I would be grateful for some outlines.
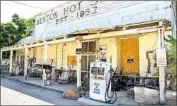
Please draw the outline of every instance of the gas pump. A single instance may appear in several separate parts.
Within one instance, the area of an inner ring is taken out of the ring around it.
[[[89,98],[95,100],[107,103],[114,103],[117,99],[117,97],[116,92],[111,89],[111,79],[113,74],[113,70],[111,70],[111,64],[107,62],[94,62],[90,64],[90,85]]]

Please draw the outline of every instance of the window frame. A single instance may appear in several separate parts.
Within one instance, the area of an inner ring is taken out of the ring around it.
[[[82,56],[86,56],[87,58],[87,68],[86,69],[88,70],[82,70],[81,68],[81,72],[88,72],[89,66],[88,67],[89,63],[89,56],[95,56],[96,57],[96,52],[90,52],[89,51],[89,42],[95,42],[95,51],[96,51],[97,48],[96,47],[97,46],[96,39],[92,39],[94,40],[88,40],[80,42],[83,44],[85,42],[87,42],[87,51],[86,52],[82,52],[81,55],[81,59],[82,57]],[[80,46],[83,48],[83,45]],[[81,67],[82,69],[82,64]],[[95,59],[96,59],[97,58],[95,58]]]

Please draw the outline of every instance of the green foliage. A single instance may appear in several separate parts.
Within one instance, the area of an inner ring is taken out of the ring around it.
[[[22,36],[23,38],[29,36],[31,36],[34,30],[35,26],[34,22],[35,24],[35,20],[32,18],[30,19],[24,21],[26,22],[24,22],[26,26],[26,28],[25,32]]]
[[[16,29],[11,23],[7,23],[5,24],[1,24],[1,37],[0,38],[1,42],[1,46],[5,46],[12,45],[14,40],[17,39],[17,36],[13,35],[16,33]]]
[[[168,35],[166,39],[165,37],[167,52],[167,56],[168,62],[167,60],[168,64],[168,72],[172,74],[173,76],[173,81],[174,79],[173,83],[173,86],[176,87],[176,79],[175,81],[176,77],[176,38],[172,37],[174,36]]]
[[[1,28],[0,31],[1,29],[0,36],[0,48],[7,46],[9,46],[13,45],[21,39],[25,37],[30,36],[34,30],[34,21],[33,17],[32,19],[25,19],[21,18],[16,14],[15,13],[12,17],[12,21],[7,23],[2,23],[0,27]]]
[[[166,43],[167,53],[168,64],[171,64],[176,65],[176,38],[173,37],[169,35],[168,34],[167,38],[165,38]]]

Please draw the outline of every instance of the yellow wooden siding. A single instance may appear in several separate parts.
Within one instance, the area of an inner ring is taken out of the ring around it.
[[[42,63],[44,54],[44,47],[42,46],[38,47],[37,46],[35,52],[36,54],[36,59],[37,63]]]
[[[57,49],[56,46],[58,45],[50,45],[48,46],[47,55],[47,59],[49,63],[49,60],[53,59],[54,61],[53,60],[53,65],[56,66],[56,61],[57,57],[56,59],[57,55],[56,57],[57,52],[56,54]]]
[[[117,44],[116,42],[117,46],[117,65],[120,71],[121,68],[120,66],[121,64],[121,39],[119,38],[117,38]]]
[[[29,48],[28,56],[31,58],[34,57],[34,48]]]
[[[68,42],[70,43],[66,43],[66,44],[64,47],[63,44],[58,44],[57,47],[57,68],[60,68],[61,66],[65,69],[69,68],[68,67],[68,64],[67,59],[68,61],[68,56],[77,56],[75,53],[76,48],[77,46],[76,42]],[[63,46],[63,64],[62,61],[62,46]],[[76,66],[73,67],[76,69]]]
[[[112,64],[112,68],[116,69],[116,68],[118,65],[118,53],[117,48],[118,50],[117,43],[117,38],[103,38],[105,39],[100,39],[98,44],[101,45],[106,45],[107,47],[107,54],[106,52],[107,56],[107,61],[111,63]]]
[[[150,50],[155,50],[157,47],[157,39],[158,33],[156,32],[151,32],[153,33],[148,33],[143,36],[139,37],[139,50],[140,66],[140,74],[141,76],[145,76],[147,71],[148,61],[146,58],[146,52]],[[167,35],[171,35],[171,31],[165,31],[164,34],[166,38]],[[154,68],[153,73],[157,72],[158,71],[157,68]]]

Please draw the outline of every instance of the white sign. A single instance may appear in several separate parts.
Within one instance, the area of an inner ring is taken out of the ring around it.
[[[34,41],[44,40],[45,39],[49,39],[68,34],[72,33],[72,32],[84,30],[96,28],[113,27],[116,25],[123,25],[131,23],[135,23],[139,22],[152,20],[157,19],[165,19],[169,17],[170,17],[170,12],[165,13],[162,11],[163,6],[167,7],[169,6],[171,2],[157,1],[159,2],[151,1],[70,1],[66,3],[65,3],[38,15],[35,18],[35,26],[34,37],[33,37],[29,39],[34,39]],[[158,7],[156,8],[149,8],[149,4],[152,7]],[[159,15],[160,13],[164,13],[164,14]]]
[[[54,8],[39,15],[35,17],[35,31],[34,35],[36,36],[35,39],[48,38],[54,37],[62,34],[69,33],[72,31],[77,30],[85,29],[86,28],[80,28],[81,25],[83,27],[83,24],[87,24],[90,21],[92,22],[92,27],[94,27],[96,18],[88,21],[84,20],[84,19],[97,15],[108,13],[111,11],[119,10],[116,8],[122,8],[120,7],[131,5],[136,3],[138,2],[130,1],[125,2],[123,1],[71,1]],[[75,24],[73,28],[73,25],[70,25],[71,23]],[[104,23],[108,23],[108,20],[104,22]],[[101,18],[105,18],[109,19],[107,17],[103,17]],[[110,14],[106,15],[108,16],[112,15]],[[81,23],[76,23],[79,21]]]
[[[48,33],[46,35],[52,34],[57,35],[58,31],[57,26],[59,26],[69,22],[72,22],[76,20],[94,15],[96,15],[98,12],[98,4],[102,3],[102,1],[71,1],[57,7],[48,11],[37,16],[36,15],[35,22],[35,33],[38,35],[42,35],[46,34],[44,32]]]
[[[36,26],[38,26],[42,24],[47,24],[47,27],[51,27],[59,25],[63,23],[64,23],[78,19],[85,17],[87,17],[91,15],[93,15],[97,13],[98,13],[98,7],[97,5],[102,2],[100,1],[91,1],[87,2],[87,5],[85,1],[76,1],[78,2],[74,1],[76,2],[69,2],[68,4],[62,5],[46,12],[47,13],[42,14],[37,17],[36,18],[36,23],[35,21]]]
[[[157,66],[162,66],[166,67],[167,65],[167,60],[166,53],[166,49],[164,48],[159,48],[161,49],[156,49],[156,54]]]

